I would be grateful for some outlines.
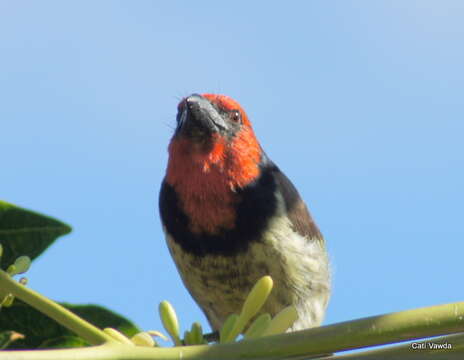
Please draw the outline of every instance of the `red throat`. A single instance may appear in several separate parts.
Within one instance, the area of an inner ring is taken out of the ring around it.
[[[236,203],[240,200],[235,190],[249,184],[259,176],[259,164],[261,156],[261,149],[246,115],[238,103],[226,96],[209,94],[202,95],[225,109],[237,109],[242,113],[243,127],[230,141],[217,134],[213,137],[212,145],[206,149],[198,147],[186,138],[173,138],[169,146],[169,159],[166,180],[176,190],[183,209],[190,219],[190,227],[193,232],[216,234],[222,229],[232,229],[235,224],[235,213]]]

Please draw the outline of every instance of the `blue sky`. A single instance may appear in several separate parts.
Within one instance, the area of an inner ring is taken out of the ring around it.
[[[333,267],[333,293],[325,324],[367,316],[463,300],[462,278],[464,178],[463,124],[464,58],[464,3],[460,1],[333,1],[260,2],[48,1],[34,2],[0,1],[0,111],[1,197],[7,201],[54,216],[74,226],[73,234],[60,239],[47,253],[36,261],[28,276],[31,287],[54,299],[77,303],[100,303],[128,317],[145,329],[161,329],[156,311],[158,303],[166,298],[177,308],[183,326],[199,319],[205,326],[207,322],[183,286],[167,251],[158,216],[157,195],[167,162],[167,146],[174,124],[178,99],[194,92],[214,92],[228,94],[243,104],[267,153],[289,176],[303,195],[327,240]]]

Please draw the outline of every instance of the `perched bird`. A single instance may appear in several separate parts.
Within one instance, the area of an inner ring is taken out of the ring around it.
[[[168,246],[185,286],[206,315],[212,328],[219,331],[228,315],[239,312],[247,295],[257,280],[264,275],[270,275],[274,281],[274,288],[262,311],[274,315],[286,306],[295,305],[299,318],[290,330],[298,330],[319,325],[323,318],[330,294],[330,276],[328,258],[323,238],[293,184],[266,155],[259,144],[246,113],[236,101],[224,95],[206,94],[191,94],[178,104],[177,127],[168,148],[169,156],[166,175],[161,186],[159,201],[160,214]]]

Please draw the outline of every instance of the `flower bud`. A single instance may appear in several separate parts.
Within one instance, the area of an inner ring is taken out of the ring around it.
[[[182,344],[180,340],[179,329],[179,325],[176,313],[174,309],[171,304],[167,301],[162,301],[159,306],[159,312],[163,325],[168,333],[171,337],[173,341],[176,346],[181,346]]]
[[[245,339],[253,339],[261,337],[262,335],[269,325],[271,321],[271,317],[269,313],[264,313],[257,317],[249,327],[245,333],[244,336]]]
[[[229,334],[234,327],[235,324],[239,316],[236,314],[230,314],[224,323],[220,331],[220,343],[225,343],[229,335]]]
[[[130,339],[136,346],[153,347],[158,345],[156,343],[149,333],[145,332],[141,332],[136,334],[132,337]]]
[[[243,305],[241,313],[239,317],[235,323],[234,328],[230,332],[224,342],[230,342],[234,340],[244,329],[247,324],[259,311],[262,307],[266,301],[273,287],[273,279],[269,276],[265,276],[260,278],[254,286],[247,297]]]
[[[21,274],[26,272],[30,267],[31,263],[31,259],[27,256],[20,256],[15,260],[14,265],[16,268],[16,273],[14,274]]]
[[[298,314],[294,306],[288,306],[279,312],[271,321],[269,325],[263,334],[263,336],[273,335],[276,334],[283,333],[288,330],[298,318]]]
[[[134,344],[131,340],[119,331],[113,328],[106,328],[102,330],[109,335],[115,340],[120,343],[131,345],[133,346]]]

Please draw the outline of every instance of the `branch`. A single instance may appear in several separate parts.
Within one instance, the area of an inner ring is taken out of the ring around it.
[[[455,342],[453,349],[447,351],[446,355],[453,353],[463,353],[464,321],[464,302],[436,306],[365,318],[296,332],[264,337],[257,339],[211,346],[205,345],[164,348],[150,348],[117,343],[105,333],[56,303],[14,281],[8,274],[0,270],[0,290],[10,293],[47,315],[91,343],[98,346],[77,349],[25,351],[0,351],[0,360],[76,360],[125,360],[184,359],[188,360],[285,359],[293,357],[306,357],[362,348],[370,346],[382,345],[442,335],[455,334],[459,335],[444,337],[444,341]],[[377,358],[394,359],[397,354],[409,354],[401,358],[410,359],[427,358],[440,351],[427,352],[412,351],[408,344],[395,348],[374,350],[364,353],[336,356],[332,359],[373,359]]]
[[[63,326],[74,332],[92,345],[100,345],[106,342],[114,341],[111,337],[96,327],[57,303],[30,289],[21,284],[16,281],[5,272],[0,270],[0,289],[4,292],[13,294],[13,295],[56,321]]]
[[[418,360],[422,360],[432,358],[436,360],[438,355],[442,355],[440,358],[448,360],[455,359],[462,359],[464,352],[464,334],[460,334],[450,335],[442,337],[437,337],[427,341],[418,342],[414,343],[410,343],[362,352],[359,352],[320,359],[321,360],[373,360],[385,359]],[[448,344],[449,348],[435,349],[428,344]],[[417,349],[413,349],[412,344],[425,344],[424,348]]]

